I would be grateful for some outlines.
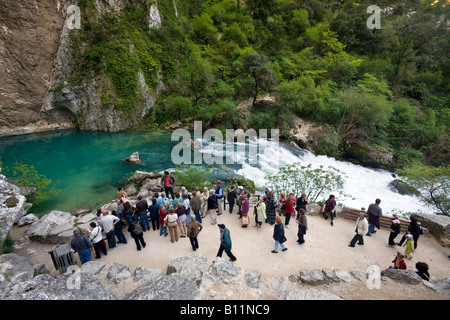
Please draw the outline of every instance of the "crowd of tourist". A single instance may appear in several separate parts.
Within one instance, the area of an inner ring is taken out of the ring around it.
[[[275,253],[288,250],[286,243],[285,229],[290,229],[292,219],[297,226],[297,241],[299,245],[305,243],[305,238],[308,228],[308,221],[306,213],[308,201],[306,194],[301,194],[298,198],[292,193],[281,193],[277,199],[271,190],[266,190],[265,195],[259,197],[256,204],[250,209],[250,193],[242,186],[231,186],[225,196],[220,180],[216,182],[213,190],[194,188],[190,193],[182,186],[179,192],[174,192],[175,178],[166,171],[161,180],[162,192],[152,199],[150,206],[142,196],[138,196],[138,203],[131,205],[129,197],[120,186],[117,192],[117,209],[110,212],[97,208],[97,221],[90,224],[89,237],[81,235],[79,229],[75,231],[72,247],[79,255],[82,264],[91,260],[91,251],[95,252],[95,258],[99,258],[115,248],[118,243],[126,244],[127,240],[124,231],[128,231],[135,244],[138,251],[146,247],[144,233],[151,230],[158,231],[160,236],[169,237],[171,243],[178,242],[180,238],[189,238],[193,251],[199,248],[198,237],[208,215],[211,224],[219,226],[220,242],[217,256],[221,257],[224,250],[232,262],[237,259],[231,251],[232,245],[229,229],[223,224],[218,224],[218,216],[224,213],[224,200],[228,204],[230,215],[236,205],[242,228],[247,228],[254,219],[253,226],[259,231],[265,223],[273,226],[274,249],[270,252]],[[406,269],[404,258],[411,259],[422,231],[416,220],[412,217],[408,230],[399,242],[395,243],[395,239],[400,233],[400,221],[395,214],[392,220],[387,246],[391,247],[400,246],[405,247],[404,255],[398,252],[390,267],[396,269]],[[364,236],[372,236],[380,226],[382,211],[380,206],[381,200],[377,199],[366,210],[362,207],[356,222],[355,235],[351,240],[349,246],[354,248],[355,244],[364,245]],[[330,225],[334,227],[334,219],[336,215],[336,199],[334,195],[330,195],[321,209],[324,220],[330,219]],[[427,263],[418,262],[416,266],[419,275],[424,279],[429,280]]]

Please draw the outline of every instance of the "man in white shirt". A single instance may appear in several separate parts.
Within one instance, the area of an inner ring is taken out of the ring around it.
[[[103,217],[101,220],[101,224],[106,234],[109,249],[114,249],[117,245],[115,239],[115,237],[114,224],[120,221],[120,219],[106,211],[103,213]]]

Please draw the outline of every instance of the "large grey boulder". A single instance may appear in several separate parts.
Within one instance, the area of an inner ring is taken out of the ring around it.
[[[88,274],[95,275],[101,272],[106,265],[105,263],[97,261],[90,261],[85,263],[81,266],[80,271],[83,274]]]
[[[113,263],[112,265],[107,268],[107,274],[106,276],[108,280],[109,278],[109,283],[113,283],[118,284],[123,281],[131,277],[132,275],[130,271],[128,266],[121,264],[117,263]],[[106,270],[104,269],[103,268],[102,272]]]
[[[125,158],[125,161],[130,163],[133,164],[138,165],[142,164],[142,162],[140,158],[140,156],[138,152],[134,152],[134,153],[129,156],[130,157]]]
[[[9,182],[4,175],[0,174],[0,240],[4,239],[8,234],[13,225],[26,213],[23,208],[27,199],[22,195],[19,187]]]
[[[449,216],[429,214],[419,213],[415,213],[410,216],[416,220],[421,223],[422,227],[428,229],[429,233],[438,239],[441,244],[445,246],[450,247],[450,218]]]
[[[320,215],[322,212],[322,208],[317,204],[307,204],[306,207],[306,214],[309,215]]]
[[[124,300],[193,300],[198,296],[199,290],[195,281],[185,276],[175,273],[168,276],[165,276],[155,281],[151,281],[145,282],[137,288],[123,297]]]
[[[13,253],[8,253],[0,256],[0,282],[9,282],[13,284],[29,280],[33,278],[34,272],[34,268],[33,266],[26,257]]]
[[[205,290],[212,286],[215,282],[221,282],[235,278],[242,274],[244,271],[243,269],[235,265],[231,262],[225,259],[220,257],[216,257],[212,264],[208,268],[204,273],[201,284],[201,289]]]
[[[75,217],[71,213],[54,210],[49,213],[41,218],[37,221],[33,223],[27,231],[26,234],[29,238],[31,240],[37,241],[45,243],[66,243],[70,241],[73,237],[73,231],[76,227],[75,222]]]
[[[197,252],[188,256],[180,257],[174,259],[168,264],[166,274],[169,275],[175,273],[185,276],[195,281],[199,286],[204,272],[208,269],[209,265],[205,256],[201,253]]]
[[[395,281],[396,282],[404,284],[411,284],[415,285],[421,283],[422,283],[422,279],[417,273],[412,270],[406,270],[387,268],[381,272],[381,276],[387,277]]]
[[[325,283],[325,277],[321,269],[315,269],[311,270],[304,270],[300,271],[300,281],[309,285],[320,285],[324,283]]]
[[[162,177],[162,174],[158,172],[147,172],[138,170],[127,180],[132,183],[138,183],[140,184],[144,182],[145,180],[150,179],[157,179]]]
[[[111,290],[103,286],[98,278],[89,274],[66,274],[55,277],[45,274],[34,277],[30,280],[21,282],[11,287],[3,295],[2,299],[7,300],[116,300],[117,298]]]
[[[260,287],[261,279],[261,272],[253,270],[249,270],[251,271],[245,271],[244,276],[245,283],[246,283],[248,287],[257,289]]]
[[[28,225],[33,223],[39,220],[38,216],[35,216],[37,215],[31,213],[24,216],[18,221],[17,225],[19,226]]]
[[[143,266],[139,266],[141,267],[136,268],[134,274],[134,282],[140,282],[138,281],[146,282],[155,281],[159,279],[164,276],[164,274],[163,270],[159,269],[152,269],[148,267]]]

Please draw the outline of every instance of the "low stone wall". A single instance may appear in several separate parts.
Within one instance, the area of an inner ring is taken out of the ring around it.
[[[210,264],[202,253],[197,253],[173,259],[165,270],[139,266],[133,273],[128,266],[116,263],[108,265],[99,261],[93,261],[83,264],[81,268],[75,267],[72,272],[56,276],[52,276],[46,273],[35,276],[35,269],[25,257],[13,253],[0,256],[0,300],[7,300],[208,300],[343,300],[334,293],[319,288],[324,284],[331,286],[340,283],[366,283],[375,277],[382,282],[389,278],[398,283],[406,285],[422,285],[447,297],[450,290],[449,278],[430,281],[423,281],[413,270],[398,270],[388,269],[375,272],[369,271],[326,269],[300,270],[297,275],[284,276],[262,279],[261,272],[254,270],[245,270],[225,259],[217,257]]]

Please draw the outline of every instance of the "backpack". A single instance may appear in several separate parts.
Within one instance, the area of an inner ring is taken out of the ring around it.
[[[139,222],[133,222],[134,230],[132,231],[136,234],[140,234],[144,231],[143,230]]]

